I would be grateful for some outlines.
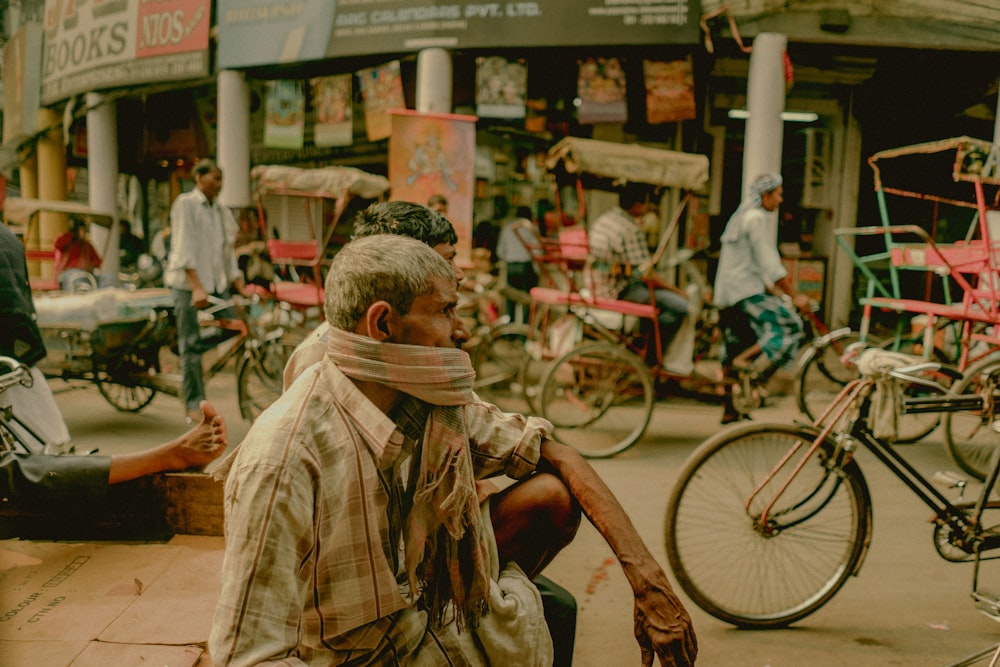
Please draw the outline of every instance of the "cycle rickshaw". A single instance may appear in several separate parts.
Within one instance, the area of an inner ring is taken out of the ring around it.
[[[109,229],[109,242],[103,247],[106,255],[116,223],[115,216],[95,211],[80,202],[9,198],[3,203],[4,221],[27,241],[26,260],[39,263],[42,277],[31,278],[37,321],[48,353],[37,365],[47,378],[92,382],[109,404],[123,412],[141,412],[159,393],[180,396],[180,375],[163,368],[161,353],[176,347],[176,328],[170,291],[163,288],[128,289],[100,288],[93,281],[86,290],[75,293],[62,292],[48,263],[56,260],[54,251],[29,248],[38,245],[40,215],[46,212],[74,216]],[[250,421],[280,395],[283,366],[288,354],[287,344],[280,340],[284,332],[273,317],[264,317],[267,306],[252,302],[218,304],[209,311],[218,311],[218,318],[207,312],[202,333],[213,332],[222,352],[206,372],[209,378],[227,367],[235,359],[236,388],[242,416]]]
[[[842,329],[814,342],[800,360],[796,389],[800,411],[814,420],[856,373],[839,361],[844,346],[855,341],[921,355],[926,359],[946,363],[974,378],[981,360],[1000,345],[1000,233],[1000,182],[997,145],[969,137],[957,137],[880,151],[869,158],[881,225],[836,230],[838,244],[853,262],[865,288],[858,301],[863,308],[859,330]],[[977,418],[962,428],[955,427],[966,419],[962,413],[945,415],[947,449],[960,467],[981,479],[986,470],[979,446],[968,444],[976,435]],[[916,441],[931,433],[942,418],[937,412],[904,415],[898,422],[896,442]],[[878,317],[895,319],[884,341],[872,334]],[[928,393],[927,387],[915,383],[907,391],[914,396]],[[956,386],[957,391],[968,391],[970,379]],[[943,176],[929,181],[917,176],[936,173]],[[910,325],[915,315],[924,321],[918,328]],[[904,281],[906,273],[918,275],[919,280]]]
[[[653,413],[657,382],[686,381],[720,390],[722,380],[717,363],[707,372],[700,363],[718,340],[717,315],[705,302],[707,282],[692,258],[696,249],[682,248],[666,255],[694,193],[708,181],[708,159],[703,155],[569,137],[551,148],[546,165],[558,181],[575,181],[579,213],[574,221],[558,206],[550,221],[558,227],[531,244],[541,284],[531,290],[530,323],[500,325],[473,352],[478,392],[504,407],[504,397],[525,398],[534,412],[554,423],[553,437],[592,457],[612,456],[640,440]],[[684,270],[691,312],[664,354],[655,303],[635,303],[594,296],[591,290],[584,223],[588,195],[596,190],[610,191],[630,181],[668,189],[667,201],[674,207],[653,254],[653,266],[660,270]],[[740,406],[750,410],[751,395]]]

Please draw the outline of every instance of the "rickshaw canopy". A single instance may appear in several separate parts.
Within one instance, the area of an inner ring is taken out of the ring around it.
[[[664,187],[674,187],[698,191],[709,179],[709,160],[705,155],[653,148],[636,144],[625,144],[573,137],[568,137],[561,140],[548,151],[547,166],[549,170],[575,175],[589,175],[610,180],[615,187],[630,182],[641,183]]]
[[[969,183],[981,185],[985,200],[995,207],[1000,197],[1000,147],[988,141],[965,136],[961,136],[882,150],[872,155],[868,161],[874,173],[875,190],[903,197],[941,202],[968,208],[977,208],[975,189]],[[925,178],[929,174],[939,174],[937,178]]]
[[[250,170],[255,193],[259,197],[267,195],[287,195],[328,198],[336,200],[344,200],[355,196],[367,199],[376,199],[389,190],[390,185],[387,178],[351,167],[334,166],[307,169],[280,165],[259,165]]]
[[[85,219],[88,223],[97,224],[106,228],[112,228],[117,216],[93,210],[85,203],[69,201],[45,200],[27,198],[9,197],[4,200],[3,210],[4,221],[9,225],[26,228],[37,213],[44,212],[51,212],[67,214]]]

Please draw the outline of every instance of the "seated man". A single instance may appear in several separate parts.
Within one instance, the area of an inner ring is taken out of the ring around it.
[[[392,234],[409,237],[423,242],[432,248],[452,265],[457,284],[465,278],[464,272],[455,262],[458,236],[451,222],[442,214],[430,208],[414,203],[399,200],[372,204],[358,214],[354,222],[353,239],[361,238],[377,234]],[[326,351],[326,342],[329,323],[324,321],[303,341],[295,348],[284,369],[284,389],[288,388],[302,371],[321,360]],[[460,345],[472,335],[463,329]]]
[[[102,260],[95,248],[87,239],[87,224],[83,219],[73,218],[69,230],[56,238],[54,244],[57,258],[55,268],[61,290],[66,291],[76,291],[89,288],[97,282],[94,276],[96,270],[100,268]]]
[[[235,454],[226,484],[226,550],[220,599],[209,643],[214,665],[246,665],[281,661],[287,664],[549,664],[553,652],[537,593],[530,581],[575,535],[582,511],[608,542],[635,592],[635,632],[646,665],[657,655],[664,666],[693,664],[698,649],[688,614],[611,491],[575,450],[547,440],[547,421],[505,413],[475,398],[469,357],[454,346],[460,330],[454,272],[447,262],[425,244],[403,237],[378,235],[353,241],[335,256],[326,282],[327,356],[301,374],[287,393],[260,416]],[[521,481],[480,502],[475,480],[504,474]]]
[[[688,296],[683,290],[668,284],[652,271],[652,262],[641,221],[648,208],[648,188],[630,183],[619,192],[619,206],[604,213],[592,222],[587,235],[595,283],[595,296],[645,304],[651,304],[650,285],[652,285],[659,320],[662,348],[666,347],[677,332],[688,311]]]

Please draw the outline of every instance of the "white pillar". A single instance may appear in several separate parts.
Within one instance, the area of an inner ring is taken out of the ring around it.
[[[452,109],[453,83],[453,71],[450,52],[436,47],[419,51],[417,61],[416,111],[424,113],[451,113]]]
[[[223,184],[219,196],[220,204],[232,208],[243,208],[253,206],[250,191],[250,92],[244,76],[241,72],[228,70],[219,72],[217,81],[218,93],[218,122],[217,126],[218,152],[217,161],[223,173]]]
[[[845,120],[843,136],[842,162],[843,166],[835,209],[834,229],[856,227],[862,162],[862,132],[854,112],[854,97],[852,93],[847,111],[842,115]],[[854,266],[849,256],[836,244],[828,259],[826,300],[829,305],[828,311],[829,325],[833,327],[849,325],[853,302]],[[849,247],[853,250],[855,237],[847,236]],[[870,179],[872,174],[868,171],[865,178]]]
[[[117,119],[115,102],[106,100],[105,95],[91,92],[86,94],[87,114],[87,129],[89,206],[96,211],[117,216],[117,201],[119,166],[118,160]],[[93,244],[102,256],[101,274],[104,278],[101,284],[117,284],[119,265],[119,228],[115,223],[110,230],[92,225],[90,230]]]
[[[1000,145],[1000,95],[998,95],[998,103],[997,108],[995,114],[995,120],[993,140],[994,144]]]
[[[750,59],[747,89],[747,107],[749,114],[746,125],[744,155],[742,193],[746,193],[751,183],[757,176],[768,173],[780,173],[782,160],[783,126],[781,115],[784,110],[786,90],[784,55],[788,39],[782,34],[763,33],[754,38]]]

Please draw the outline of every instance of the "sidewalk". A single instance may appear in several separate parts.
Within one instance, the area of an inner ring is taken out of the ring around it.
[[[976,611],[969,596],[972,572],[970,565],[947,563],[938,557],[932,545],[928,509],[864,451],[858,457],[872,494],[875,511],[874,542],[860,573],[827,606],[792,629],[765,632],[739,631],[708,616],[682,596],[695,623],[701,651],[700,667],[812,667],[905,665],[909,667],[939,667],[996,642],[1000,628]],[[592,462],[627,511],[655,558],[666,567],[663,524],[668,495],[686,458],[701,441],[720,430],[721,405],[671,398],[658,402],[646,438],[615,458]],[[603,540],[585,520],[574,543],[556,558],[545,574],[574,593],[579,605],[575,667],[603,667],[640,664],[639,650],[632,634],[633,596],[618,564]],[[160,395],[141,414],[121,414],[105,403],[92,385],[56,394],[78,449],[99,447],[104,454],[158,443],[187,429],[179,400]],[[224,373],[209,383],[208,394],[228,420],[231,442],[238,443],[250,426],[240,418],[235,396],[235,380]],[[904,454],[923,472],[951,468],[935,432],[926,442],[905,446]],[[775,396],[753,416],[756,421],[790,422],[798,417],[793,396]],[[986,581],[996,580],[995,560],[983,566]]]

